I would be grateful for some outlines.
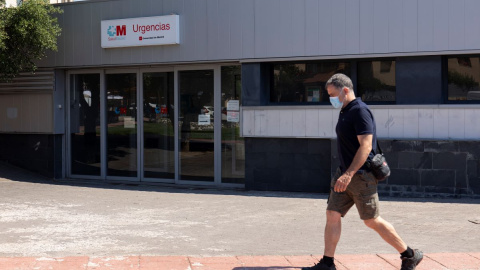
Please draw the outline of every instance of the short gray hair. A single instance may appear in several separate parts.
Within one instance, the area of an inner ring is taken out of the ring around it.
[[[345,87],[350,88],[348,89],[353,90],[353,84],[350,78],[344,74],[340,73],[336,73],[338,74],[334,74],[326,83],[325,88],[326,88],[330,85],[332,85],[337,88],[339,89],[343,89]]]

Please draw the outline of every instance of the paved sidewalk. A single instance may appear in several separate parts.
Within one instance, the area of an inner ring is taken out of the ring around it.
[[[96,183],[58,182],[0,163],[0,270],[63,269],[113,269],[238,270],[297,269],[315,264],[320,257],[308,255],[323,253],[323,233],[327,195],[323,194],[221,190],[202,188],[120,185]],[[454,269],[480,270],[480,199],[417,199],[381,197],[381,215],[393,224],[401,236],[411,247],[423,250],[426,256],[417,270]],[[401,263],[398,254],[374,232],[366,227],[360,219],[356,210],[352,209],[342,221],[342,237],[337,250],[337,270],[379,270],[398,269]]]
[[[223,257],[196,257],[174,256],[128,256],[106,257],[74,257],[52,258],[43,257],[39,258],[27,257],[0,258],[0,270],[45,270],[49,269],[62,270],[75,270],[79,269],[88,270],[126,269],[159,270],[292,270],[311,265],[317,262],[320,256],[245,256]],[[416,270],[480,270],[480,253],[434,253],[425,255],[423,260]],[[360,255],[337,255],[336,260],[337,270],[392,270],[399,269],[401,262],[397,254],[382,254]]]

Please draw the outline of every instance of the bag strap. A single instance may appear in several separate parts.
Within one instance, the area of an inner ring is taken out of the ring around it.
[[[377,149],[379,154],[383,155],[383,151],[381,150],[378,140],[378,138],[376,138],[377,145]]]
[[[378,138],[375,133],[376,140],[377,146],[376,150],[377,149],[379,154],[383,155],[383,151],[382,151],[378,141]],[[373,121],[374,121],[375,125],[376,124],[375,119],[372,112],[371,112],[369,108],[367,108],[367,109],[371,116]]]

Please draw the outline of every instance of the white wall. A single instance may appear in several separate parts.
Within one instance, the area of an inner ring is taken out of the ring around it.
[[[238,60],[245,61],[260,61],[264,59],[295,57],[323,59],[370,57],[374,56],[450,54],[480,52],[480,17],[477,13],[480,9],[480,1],[469,0],[237,0],[124,0],[120,1],[88,1],[59,5],[65,12],[57,16],[63,31],[58,40],[58,52],[51,52],[39,65],[46,67],[68,67],[182,62]],[[100,24],[102,20],[156,16],[174,13],[180,15],[180,45],[154,46],[111,49],[102,49],[100,45]]]
[[[51,70],[39,70],[34,73],[21,73],[14,78],[11,82],[5,83],[0,83],[0,132],[11,133],[51,133],[54,131],[53,126],[53,106],[54,94],[58,95],[63,90],[55,91],[55,83],[54,72]],[[62,104],[59,100],[56,104]],[[64,82],[61,79],[59,83]]]
[[[0,132],[11,133],[51,133],[53,130],[53,114],[52,93],[29,93],[27,94],[21,93],[19,94],[0,94]]]
[[[370,106],[376,120],[378,138],[401,139],[437,139],[480,140],[480,105],[397,105],[393,108],[392,106]],[[243,107],[242,116],[242,136],[247,137],[271,137],[294,138],[335,138],[335,127],[337,122],[339,110],[334,109],[327,105],[324,106],[253,107]]]
[[[15,7],[19,5],[17,4],[21,2],[21,0],[20,0],[6,0],[6,6],[9,7]],[[73,2],[77,2],[73,0],[50,0],[51,5],[52,4],[60,3]],[[79,1],[84,1],[82,0],[76,0]]]
[[[17,0],[6,0],[6,6],[9,7],[16,7],[17,5]]]

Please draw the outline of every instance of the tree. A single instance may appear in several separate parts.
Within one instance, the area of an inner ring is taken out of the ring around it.
[[[2,11],[0,11],[0,51],[3,51],[4,47],[5,49],[5,44],[4,40],[6,36],[5,29],[5,22],[1,14]],[[0,0],[0,10],[4,9],[5,7],[5,0]]]
[[[25,1],[19,7],[9,8],[5,8],[5,0],[0,0],[0,81],[9,81],[21,72],[32,72],[36,70],[36,66],[35,61],[39,60],[46,56],[46,50],[57,51],[57,38],[61,32],[57,19],[52,15],[61,13],[62,10],[49,4],[48,0],[33,0]]]

